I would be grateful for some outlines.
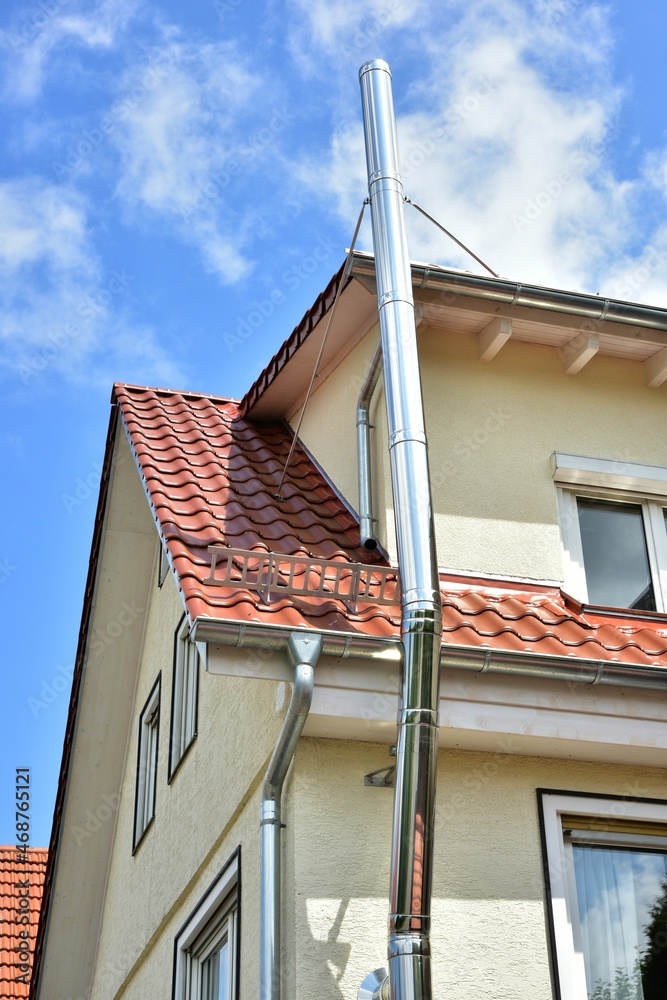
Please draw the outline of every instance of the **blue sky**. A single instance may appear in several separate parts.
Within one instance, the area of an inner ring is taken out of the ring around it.
[[[392,68],[406,191],[503,276],[667,306],[667,107],[663,53],[667,47],[667,15],[658,0],[606,5],[580,0],[501,0],[436,4],[422,0],[203,0],[193,5],[135,0],[5,0],[0,23],[0,133],[3,137],[0,182],[0,458],[3,470],[0,593],[5,614],[0,765],[0,843],[14,841],[14,768],[32,767],[34,845],[48,843],[112,386],[118,380],[240,397],[341,263],[366,189],[357,68],[368,58],[385,58]],[[415,213],[407,216],[414,259],[477,267]],[[249,337],[246,317],[277,290],[283,294]],[[370,248],[367,225],[360,246]]]

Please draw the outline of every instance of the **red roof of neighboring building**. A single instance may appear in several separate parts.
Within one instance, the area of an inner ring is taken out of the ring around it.
[[[256,425],[243,418],[238,404],[223,398],[120,385],[113,389],[160,531],[165,539],[191,619],[208,617],[231,622],[303,627],[377,637],[397,637],[401,616],[398,605],[352,604],[330,597],[277,595],[271,601],[239,584],[222,587],[204,582],[210,574],[211,558],[208,545],[387,566],[379,553],[370,554],[359,547],[357,521],[303,447],[297,446],[278,498],[277,492],[292,436],[286,425]],[[667,666],[667,617],[661,616],[604,613],[581,607],[553,587],[449,576],[442,578],[444,645],[510,652]]]
[[[30,973],[27,974],[27,982],[19,981],[27,973],[20,967],[26,964],[26,954],[31,968],[48,853],[46,849],[28,848],[24,859],[15,846],[0,846],[0,998],[28,998]],[[28,937],[22,935],[27,931]]]

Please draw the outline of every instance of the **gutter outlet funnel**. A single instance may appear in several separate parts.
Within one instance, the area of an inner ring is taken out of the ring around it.
[[[430,933],[438,721],[439,670],[442,624],[442,612],[417,345],[414,305],[390,75],[386,62],[378,60],[361,65],[360,75],[388,427],[392,487],[401,588],[401,635],[404,649],[402,697],[398,720],[396,776],[391,869],[388,955],[390,1000],[432,1000]]]

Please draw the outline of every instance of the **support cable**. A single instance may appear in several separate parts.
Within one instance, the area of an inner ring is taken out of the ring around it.
[[[292,458],[296,443],[315,381],[319,373],[319,367],[327,339],[332,323],[343,286],[348,273],[359,231],[361,226],[366,205],[370,203],[367,197],[363,203],[361,208],[345,263],[342,276],[337,289],[333,304],[324,333],[306,395],[290,448],[275,496],[276,500],[282,500],[281,491],[289,464]]]
[[[467,253],[471,256],[494,277],[498,278],[500,276],[494,271],[480,258],[452,234],[447,230],[419,205],[408,197],[404,195],[404,201],[413,207],[445,234]]]

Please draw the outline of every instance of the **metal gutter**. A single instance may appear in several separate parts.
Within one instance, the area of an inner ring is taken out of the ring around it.
[[[378,542],[375,534],[372,498],[372,479],[370,437],[370,404],[382,370],[382,342],[378,342],[358,397],[356,416],[359,506],[359,525],[361,546],[370,552],[378,548]]]
[[[194,641],[242,647],[259,648],[286,651],[290,637],[296,635],[311,637],[317,633],[323,636],[323,654],[344,659],[350,657],[398,662],[401,657],[401,644],[398,638],[362,636],[344,632],[327,631],[319,632],[311,628],[296,629],[289,626],[238,623],[207,618],[197,618],[192,625],[191,636]]]
[[[560,657],[528,652],[500,651],[456,645],[440,645],[440,667],[478,673],[491,673],[595,685],[599,684],[667,690],[667,667],[659,664],[634,664],[626,661],[564,656]],[[322,635],[322,654],[340,658],[356,658],[398,663],[401,658],[401,643],[396,637],[369,637],[308,629],[296,630],[287,626],[246,625],[200,618],[193,625],[193,638],[198,641],[237,647],[262,648],[286,652],[291,636],[311,637],[315,635]]]
[[[261,856],[260,865],[260,1000],[280,1000],[282,978],[281,967],[281,830],[284,825],[281,821],[281,802],[283,785],[310,709],[314,685],[314,670],[322,650],[322,637],[318,633],[307,636],[292,634],[288,641],[288,655],[294,670],[294,683],[292,695],[262,786],[260,817]]]
[[[502,278],[496,278],[439,268],[435,265],[418,264],[413,263],[411,267],[412,287],[440,292],[444,295],[459,295],[475,297],[511,306],[538,308],[554,312],[586,317],[595,323],[609,322],[640,326],[649,329],[667,331],[667,309],[652,307],[585,293],[569,292],[531,284],[519,283]],[[355,252],[351,272],[353,276],[375,278],[376,271],[374,255]]]

